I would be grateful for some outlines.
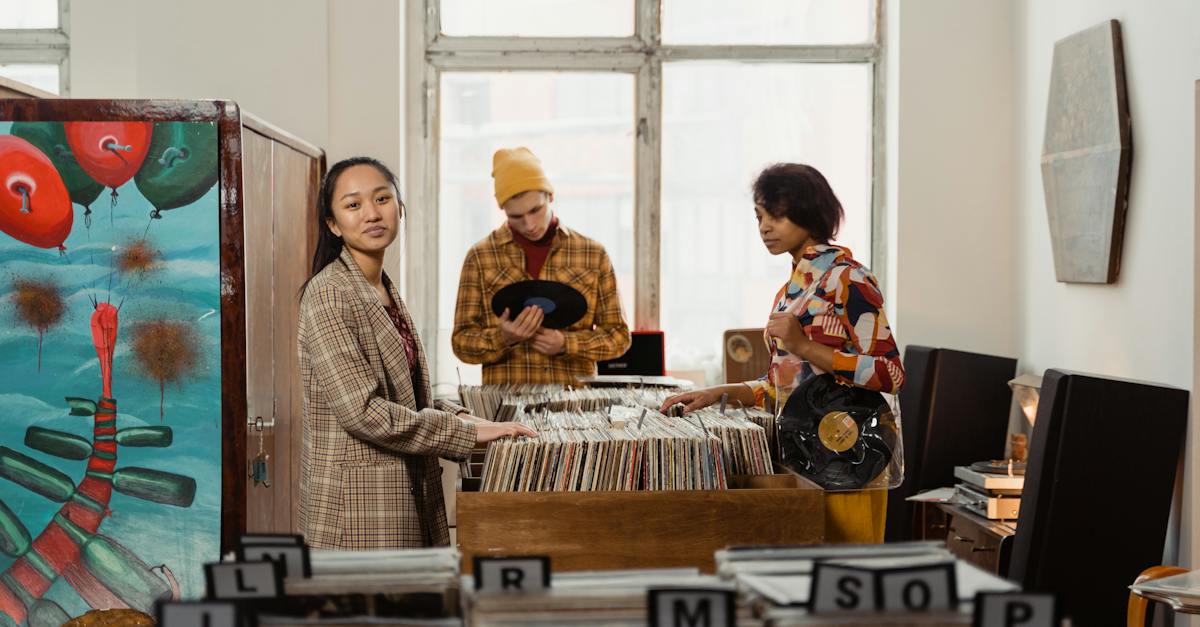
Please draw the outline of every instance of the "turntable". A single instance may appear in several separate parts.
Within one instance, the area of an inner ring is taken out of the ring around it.
[[[955,492],[951,501],[979,515],[992,520],[1015,520],[1019,512],[1021,494],[1024,482],[1023,469],[1021,474],[1002,472],[984,472],[988,470],[1000,470],[993,465],[997,462],[982,462],[968,466],[955,466],[954,474],[960,481],[954,488]]]
[[[1002,495],[978,489],[968,484],[959,483],[954,488],[955,492],[952,501],[977,514],[991,520],[1010,520],[1014,521],[1018,518],[1020,506],[1020,495]]]

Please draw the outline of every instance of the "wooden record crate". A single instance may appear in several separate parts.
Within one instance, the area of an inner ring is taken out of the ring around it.
[[[554,571],[602,570],[644,568],[695,567],[706,573],[714,572],[714,551],[733,545],[790,544],[819,544],[825,541],[825,493],[816,484],[780,468],[777,475],[731,476],[729,490],[561,492],[478,492],[478,480],[464,479],[464,490],[457,493],[457,541],[463,556],[463,573],[469,573],[475,556],[549,555]]]

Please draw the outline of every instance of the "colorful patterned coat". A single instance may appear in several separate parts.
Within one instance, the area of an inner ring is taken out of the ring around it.
[[[791,312],[796,316],[810,339],[834,349],[832,374],[841,382],[891,394],[897,393],[904,381],[904,372],[898,348],[883,308],[883,297],[874,274],[853,258],[850,249],[834,245],[819,245],[809,248],[795,265],[790,281],[779,290],[772,312]],[[787,394],[808,376],[824,372],[797,356],[789,353],[770,337],[765,337],[773,352],[770,370],[765,377],[746,383],[754,390],[759,405],[763,405],[766,398],[786,400]]]

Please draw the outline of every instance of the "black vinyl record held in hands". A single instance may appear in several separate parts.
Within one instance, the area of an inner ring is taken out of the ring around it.
[[[492,299],[492,310],[495,315],[500,316],[505,309],[509,309],[509,319],[513,319],[528,306],[537,306],[541,308],[545,316],[542,326],[551,329],[564,329],[581,319],[587,311],[587,304],[583,295],[571,286],[560,282],[541,280],[527,280],[511,284],[498,291]]]
[[[890,462],[896,437],[894,429],[886,418],[890,416],[890,407],[879,392],[840,384],[830,373],[808,377],[790,394],[778,422],[783,464],[827,490],[848,490],[861,488],[875,480]]]

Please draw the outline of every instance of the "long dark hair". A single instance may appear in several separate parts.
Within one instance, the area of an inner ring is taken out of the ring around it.
[[[333,195],[336,184],[341,174],[349,168],[360,165],[368,165],[374,167],[396,190],[398,204],[403,205],[400,195],[400,190],[397,177],[388,167],[374,157],[356,156],[339,161],[329,168],[322,183],[316,207],[316,216],[318,232],[317,242],[313,257],[310,276],[301,288],[300,292],[301,296],[312,279],[327,266],[339,257],[344,245],[343,239],[332,232],[328,225],[329,221],[333,219]]]

